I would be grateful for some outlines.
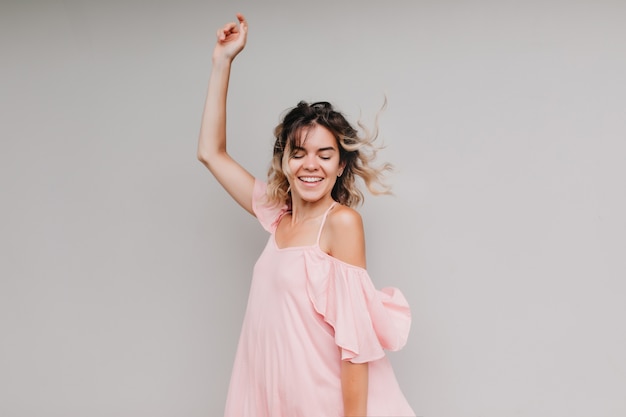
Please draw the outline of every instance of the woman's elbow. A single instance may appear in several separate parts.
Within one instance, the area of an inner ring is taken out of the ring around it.
[[[210,165],[209,164],[210,157],[207,154],[200,151],[198,151],[197,154],[197,159],[206,166]]]
[[[199,149],[197,153],[197,159],[204,165],[209,169],[216,164],[220,157],[220,156],[219,152],[212,152],[204,150]]]

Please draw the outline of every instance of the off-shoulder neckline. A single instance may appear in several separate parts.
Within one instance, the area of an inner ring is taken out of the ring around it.
[[[319,243],[317,243],[310,245],[305,245],[291,246],[280,248],[277,243],[275,237],[275,233],[271,233],[271,239],[274,249],[279,252],[298,251],[314,251],[330,260],[348,268],[350,268],[365,272],[368,272],[365,268],[345,262],[325,252],[320,248]]]

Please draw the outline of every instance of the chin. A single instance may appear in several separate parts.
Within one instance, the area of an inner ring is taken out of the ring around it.
[[[310,190],[301,190],[303,191],[298,190],[297,197],[304,201],[311,203],[316,202],[323,199],[328,195],[330,194],[330,189],[327,193],[326,191],[320,192],[319,191],[313,192]]]

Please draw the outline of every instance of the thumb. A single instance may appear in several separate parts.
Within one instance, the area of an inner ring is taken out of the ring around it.
[[[248,26],[247,20],[245,18],[241,13],[237,13],[236,16],[239,22],[241,31],[244,35],[247,34]]]

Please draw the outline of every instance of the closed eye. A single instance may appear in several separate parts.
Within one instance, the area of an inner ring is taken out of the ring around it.
[[[336,152],[334,148],[323,148],[319,150],[318,151],[318,155],[321,159],[326,160],[330,160],[335,153]]]

